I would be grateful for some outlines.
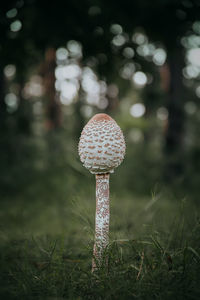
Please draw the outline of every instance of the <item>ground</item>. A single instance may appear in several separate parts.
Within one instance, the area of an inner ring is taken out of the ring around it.
[[[110,196],[111,208],[110,241],[108,249],[106,249],[104,261],[96,273],[91,274],[91,266],[94,231],[95,203],[95,182],[93,177],[89,177],[87,188],[84,182],[80,183],[77,190],[77,182],[71,178],[68,183],[63,177],[55,177],[39,180],[15,194],[14,199],[12,193],[2,199],[0,212],[1,216],[0,247],[1,263],[1,299],[129,299],[200,299],[200,277],[199,273],[200,261],[200,245],[199,240],[200,226],[198,212],[198,206],[188,198],[178,199],[169,192],[158,191],[145,196],[135,195],[125,190],[112,190],[112,183]]]

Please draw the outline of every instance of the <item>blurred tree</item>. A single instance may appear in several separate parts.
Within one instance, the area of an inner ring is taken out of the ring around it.
[[[185,89],[183,82],[182,71],[184,64],[184,50],[180,39],[186,34],[194,21],[200,18],[199,1],[195,0],[168,0],[162,1],[156,0],[152,2],[145,0],[122,0],[114,1],[98,0],[92,1],[88,0],[82,1],[82,6],[78,0],[59,0],[55,2],[32,0],[23,1],[18,0],[1,3],[1,14],[0,18],[1,26],[0,45],[1,43],[0,53],[1,59],[0,64],[1,70],[8,64],[13,63],[17,70],[17,80],[23,85],[30,69],[39,63],[46,49],[56,49],[63,45],[69,40],[77,40],[83,45],[83,64],[92,57],[96,59],[95,67],[101,78],[106,78],[108,83],[112,83],[114,77],[118,77],[119,69],[127,60],[120,54],[127,45],[135,46],[131,39],[133,32],[139,28],[143,28],[150,40],[158,42],[165,47],[167,53],[168,85],[168,99],[166,103],[169,113],[168,124],[166,132],[165,152],[168,158],[167,173],[168,179],[173,173],[175,177],[182,169],[181,155],[182,151],[184,131],[184,117],[183,108]],[[53,70],[56,63],[52,61],[51,78],[50,99],[48,113],[54,127],[60,125],[60,106],[55,100],[55,89],[53,85]],[[119,51],[112,45],[113,34],[110,30],[112,24],[121,25],[123,36],[116,32],[116,36],[125,38],[126,42],[118,45]],[[152,66],[152,62],[145,61],[136,51],[133,61],[157,75],[159,69]],[[156,85],[148,86],[145,98],[151,97],[155,99]],[[118,95],[110,98],[108,109],[117,107]],[[5,104],[2,100],[4,92],[2,88],[1,95],[2,112],[6,109]],[[2,74],[0,74],[0,85],[4,86]],[[147,101],[148,111],[153,103]],[[76,104],[78,112],[82,111],[80,106]],[[170,161],[174,156],[175,160]]]
[[[45,61],[41,64],[40,68],[39,73],[43,78],[43,83],[45,91],[45,95],[47,103],[47,121],[46,125],[48,130],[56,129],[61,127],[61,104],[59,101],[57,93],[56,95],[55,83],[55,79],[56,57],[56,53],[55,49],[51,48],[48,48],[45,53]]]
[[[180,0],[175,1],[171,0],[163,1],[162,2],[157,0],[153,3],[144,0],[142,1],[117,1],[119,2],[109,1],[111,19],[120,24],[125,28],[126,32],[132,32],[133,28],[141,27],[145,29],[146,35],[153,40],[158,41],[164,46],[167,52],[167,62],[169,73],[168,99],[166,103],[169,112],[168,123],[166,133],[165,152],[167,156],[166,177],[168,180],[172,180],[178,175],[182,174],[183,161],[182,157],[183,151],[183,142],[185,118],[183,109],[185,100],[185,87],[183,83],[183,68],[185,64],[184,57],[184,50],[181,39],[191,27],[192,23],[200,18],[200,2],[189,0],[184,1]]]

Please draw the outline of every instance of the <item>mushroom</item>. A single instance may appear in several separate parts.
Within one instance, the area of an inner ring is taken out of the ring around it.
[[[123,134],[120,128],[114,120],[107,114],[100,113],[92,117],[82,130],[78,148],[80,159],[83,164],[90,172],[96,176],[96,207],[95,230],[95,241],[93,254],[92,271],[96,270],[97,264],[101,265],[103,254],[109,242],[109,221],[110,217],[109,206],[109,181],[110,173],[113,173],[115,168],[119,166],[124,159],[125,151],[125,142]]]

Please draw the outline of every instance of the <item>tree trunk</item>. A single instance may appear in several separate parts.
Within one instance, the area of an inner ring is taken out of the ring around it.
[[[183,152],[184,122],[184,109],[183,111],[184,103],[184,89],[182,72],[184,65],[184,59],[183,50],[180,45],[175,50],[169,49],[168,54],[168,64],[170,76],[169,84],[168,99],[167,107],[169,115],[168,116],[168,123],[166,131],[166,141],[165,145],[166,163],[165,173],[167,181],[173,181],[173,179],[180,176],[183,170],[183,162],[181,157]]]
[[[0,66],[0,127],[3,131],[4,129],[5,124],[6,110],[6,104],[4,100],[5,94],[5,81],[4,77],[3,68],[4,67]]]
[[[61,127],[62,120],[61,119],[61,105],[57,95],[56,96],[55,83],[55,79],[56,57],[56,53],[54,48],[48,48],[46,51],[45,56],[45,60],[43,64],[41,66],[40,75],[42,75],[45,89],[45,95],[47,99],[47,112],[46,110],[47,117],[47,121],[46,126],[48,130],[51,130],[56,129]]]

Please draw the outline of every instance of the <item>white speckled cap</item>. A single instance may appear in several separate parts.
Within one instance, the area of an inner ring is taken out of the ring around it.
[[[83,164],[91,173],[96,174],[113,173],[115,168],[119,166],[124,159],[125,151],[125,142],[123,134],[120,128],[117,124],[111,117],[106,114],[96,114],[85,126],[82,131],[80,139],[78,148],[80,159]]]

